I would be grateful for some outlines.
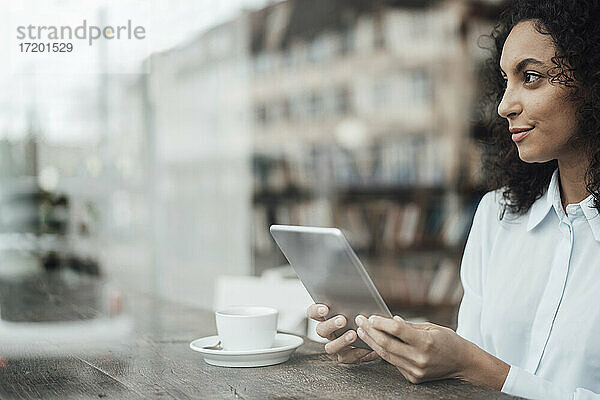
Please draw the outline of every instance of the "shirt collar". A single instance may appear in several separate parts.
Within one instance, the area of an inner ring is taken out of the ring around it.
[[[527,226],[527,231],[531,230],[541,223],[553,206],[560,221],[565,214],[562,205],[560,194],[558,168],[553,173],[547,189],[542,197],[533,203],[531,208]],[[589,224],[596,241],[600,241],[600,215],[594,205],[594,197],[590,195],[579,204]]]
[[[556,195],[555,190],[558,189],[558,169],[556,169],[552,176],[548,187],[541,198],[535,201],[531,207],[527,227],[527,231],[529,231],[536,227],[546,216],[553,205],[553,199]],[[559,191],[558,196],[560,203],[560,193]]]
[[[580,203],[583,212],[587,219],[595,239],[600,242],[600,215],[598,211],[594,206],[594,197],[591,195],[584,200]]]

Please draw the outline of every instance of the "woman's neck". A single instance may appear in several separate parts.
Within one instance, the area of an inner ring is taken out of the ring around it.
[[[574,160],[571,162],[559,159],[558,164],[560,181],[559,184],[563,209],[566,211],[566,205],[571,204],[578,203],[585,199],[590,193],[587,191],[585,181],[585,174],[587,166],[587,163],[581,161],[582,159],[580,156],[579,160]]]

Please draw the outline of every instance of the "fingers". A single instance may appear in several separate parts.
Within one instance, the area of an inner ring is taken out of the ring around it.
[[[371,351],[371,352],[364,356],[358,361],[361,362],[367,362],[372,361],[378,358],[379,358],[379,356],[375,351]]]
[[[413,322],[405,321],[407,324],[415,329],[420,330],[425,330],[427,331],[436,330],[440,328],[440,326],[433,324],[429,322]],[[393,318],[401,318],[397,316]]]
[[[352,343],[357,339],[357,335],[355,331],[349,330],[343,335],[338,338],[334,339],[326,344],[325,345],[325,351],[329,354],[334,354],[339,352]]]
[[[316,326],[316,331],[319,336],[332,340],[336,339],[332,335],[334,331],[344,327],[347,323],[346,319],[342,314],[337,316],[329,319],[323,322],[318,323]]]
[[[359,337],[366,343],[382,358],[395,366],[404,373],[411,374],[412,366],[409,362],[404,359],[385,349],[381,346],[363,330],[360,326],[357,330]]]
[[[338,353],[338,362],[346,364],[357,364],[361,362],[363,358],[372,353],[374,353],[373,351],[360,348],[348,347]]]
[[[370,326],[378,330],[394,336],[406,343],[412,344],[416,344],[420,343],[422,334],[413,325],[408,323],[398,316],[394,316],[393,319],[373,315],[369,317]]]
[[[319,321],[324,321],[324,317],[329,313],[329,309],[327,305],[316,303],[311,305],[307,308],[307,309],[306,313],[309,318]]]
[[[407,356],[412,354],[413,350],[409,345],[403,342],[396,337],[374,327],[374,323],[369,323],[371,319],[367,320],[364,316],[360,315],[356,317],[356,322],[360,327],[362,332],[366,332],[369,337],[382,348],[391,353]]]

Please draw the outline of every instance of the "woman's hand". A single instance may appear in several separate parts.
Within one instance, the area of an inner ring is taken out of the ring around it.
[[[501,389],[510,367],[505,363],[489,354],[472,343],[462,338],[451,329],[428,323],[410,323],[397,316],[386,318],[378,316],[372,316],[368,319],[359,314],[356,318],[358,336],[384,359],[394,365],[407,380],[413,383],[450,378],[460,378],[476,384],[489,386],[497,390]]]
[[[329,313],[329,307],[323,304],[314,304],[309,306],[306,313],[309,318],[320,321],[316,327],[316,331],[319,336],[331,340],[325,346],[325,351],[329,354],[337,354],[338,362],[350,364],[373,360],[379,357],[374,351],[349,346],[357,339],[357,333],[353,330],[349,330],[337,339],[332,332],[346,326],[347,321],[345,317],[341,315],[325,320],[325,316]]]

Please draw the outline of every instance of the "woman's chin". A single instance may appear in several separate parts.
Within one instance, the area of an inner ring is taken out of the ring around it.
[[[530,148],[526,148],[529,146],[518,145],[518,151],[519,157],[523,162],[530,163],[541,163],[549,161],[551,158],[546,157],[538,152],[537,152]]]

